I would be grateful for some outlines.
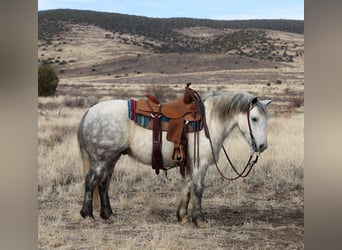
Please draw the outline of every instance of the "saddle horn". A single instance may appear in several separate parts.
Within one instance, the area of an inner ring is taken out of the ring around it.
[[[189,86],[191,85],[191,83],[187,83],[186,88],[185,86],[185,91],[183,100],[185,104],[189,104],[193,102],[193,98],[191,94],[191,90]]]

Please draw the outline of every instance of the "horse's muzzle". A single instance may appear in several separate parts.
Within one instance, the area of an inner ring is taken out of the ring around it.
[[[261,145],[257,146],[255,151],[260,153],[264,151],[267,147],[267,144],[259,144]]]

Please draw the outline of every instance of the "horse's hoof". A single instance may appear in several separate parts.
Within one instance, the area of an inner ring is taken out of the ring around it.
[[[193,223],[198,227],[200,228],[207,227],[208,223],[208,221],[203,217],[205,216],[200,216],[196,218],[192,218]]]
[[[181,223],[182,225],[186,225],[189,224],[190,220],[189,216],[185,215],[187,216],[185,216],[181,219]]]
[[[102,212],[100,213],[100,217],[105,220],[111,220],[112,217],[114,217],[114,215],[112,211],[105,211],[107,212]]]
[[[82,217],[82,218],[86,219],[87,218],[91,218],[89,219],[95,220],[95,218],[93,214],[91,213],[87,213],[82,210],[81,209],[80,213]]]
[[[195,221],[195,225],[200,228],[205,228],[209,225],[208,224],[207,220],[203,219],[204,220],[199,220]]]
[[[107,221],[109,222],[107,223],[113,223],[117,220],[116,219],[114,215],[111,215]]]

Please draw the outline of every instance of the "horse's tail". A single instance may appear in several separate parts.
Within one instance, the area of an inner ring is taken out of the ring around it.
[[[82,160],[83,168],[83,172],[84,178],[85,178],[89,171],[91,167],[91,160],[90,156],[85,147],[85,144],[83,136],[84,120],[88,112],[88,110],[83,116],[80,123],[77,136],[78,140],[79,147]],[[93,206],[94,208],[98,208],[99,206],[99,199],[98,188],[96,187],[94,191],[93,198]]]

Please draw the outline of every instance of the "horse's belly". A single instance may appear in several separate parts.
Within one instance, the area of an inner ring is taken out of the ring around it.
[[[152,130],[146,129],[134,124],[135,127],[134,132],[131,137],[130,144],[130,152],[132,156],[141,162],[146,164],[151,165],[152,145]],[[174,147],[173,143],[166,139],[166,134],[164,131],[162,134],[162,150],[163,160],[164,166],[169,166],[173,165],[171,159]]]

